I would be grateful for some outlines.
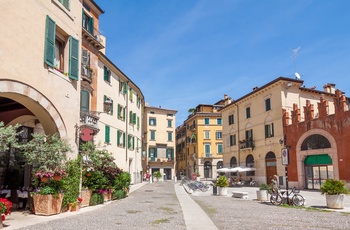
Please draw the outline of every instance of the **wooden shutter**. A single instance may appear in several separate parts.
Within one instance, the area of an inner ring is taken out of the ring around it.
[[[44,61],[46,64],[52,67],[54,67],[54,57],[55,47],[56,29],[56,25],[54,21],[48,16],[46,18],[46,23],[45,40],[45,44]]]
[[[90,30],[87,30],[91,33],[90,34],[94,35],[94,20],[91,16],[89,19],[88,25],[88,29]]]
[[[70,37],[70,49],[69,68],[69,77],[74,80],[78,80],[79,78],[79,41],[71,36]]]
[[[82,111],[89,111],[89,105],[90,93],[88,91],[82,90],[81,91],[80,107],[81,112]]]
[[[117,145],[119,148],[120,144],[120,130],[118,130],[117,133]]]
[[[125,133],[123,133],[123,147],[125,147],[125,140],[126,136],[125,138]]]
[[[105,126],[105,141],[106,143],[110,143],[110,127],[109,126]]]
[[[108,81],[108,70],[106,66],[104,66],[104,81]]]

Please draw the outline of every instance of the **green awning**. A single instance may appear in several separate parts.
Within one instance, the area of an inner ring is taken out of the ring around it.
[[[328,154],[318,154],[320,155],[315,155],[307,156],[304,162],[305,165],[330,165],[332,164],[332,160],[329,156]]]

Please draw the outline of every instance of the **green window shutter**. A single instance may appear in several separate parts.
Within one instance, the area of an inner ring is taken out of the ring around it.
[[[113,99],[110,107],[110,114],[113,115],[113,106],[114,108],[113,103]]]
[[[89,30],[88,30],[90,34],[94,35],[94,20],[91,16],[91,18],[89,18],[88,27]]]
[[[220,153],[221,155],[223,148],[222,150],[222,145],[220,143],[218,146],[218,153]]]
[[[132,123],[133,114],[131,110],[129,113],[129,123]]]
[[[131,123],[136,124],[136,113],[133,113],[133,122]]]
[[[70,49],[69,68],[69,77],[74,80],[78,80],[79,78],[79,41],[71,36],[70,37]]]
[[[127,82],[123,82],[123,94],[127,94]]]
[[[117,145],[119,148],[120,144],[120,130],[118,130],[117,133]]]
[[[105,126],[105,141],[106,143],[110,143],[110,127],[109,126]]]
[[[136,148],[135,147],[135,137],[133,135],[132,140],[132,149]]]
[[[70,0],[59,0],[62,4],[67,10],[70,10]]]
[[[120,118],[121,116],[121,106],[119,103],[118,106],[117,117]]]
[[[108,70],[106,66],[104,66],[104,81],[108,81]]]
[[[128,135],[128,148],[131,148],[131,137],[132,136]]]
[[[154,156],[157,157],[158,157],[157,154],[157,148],[154,148]]]
[[[48,66],[54,67],[54,57],[55,47],[56,29],[56,25],[54,21],[48,16],[46,18],[45,44],[44,61]]]
[[[80,110],[83,111],[89,111],[89,103],[90,93],[88,91],[82,90],[81,91],[80,106]]]
[[[125,138],[125,133],[123,133],[123,147],[125,147],[125,142],[126,136]]]
[[[123,109],[123,119],[125,122],[126,111],[125,106]]]
[[[137,127],[139,130],[140,126],[140,119],[137,115]]]

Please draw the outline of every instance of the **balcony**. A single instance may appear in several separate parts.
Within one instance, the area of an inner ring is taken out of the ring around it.
[[[193,124],[189,126],[189,129],[192,130],[196,130],[196,126],[197,125]]]
[[[95,133],[99,132],[98,123],[99,117],[87,111],[81,111],[80,114],[80,127],[86,127],[91,128],[94,132]]]
[[[242,149],[252,148],[252,150],[255,146],[254,145],[254,141],[250,139],[246,139],[246,140],[239,141],[239,148]]]
[[[214,158],[214,154],[205,153],[204,158]]]
[[[102,34],[98,31],[94,29],[91,29],[86,26],[83,25],[82,30],[82,35],[83,39],[84,39],[92,45],[98,50],[105,48],[104,45],[105,43],[103,39]]]
[[[83,79],[84,80],[88,81],[90,84],[92,81],[93,71],[90,66],[82,64],[81,65],[81,75]]]

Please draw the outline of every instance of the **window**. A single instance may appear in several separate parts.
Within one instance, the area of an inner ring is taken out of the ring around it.
[[[140,127],[140,118],[141,117],[137,116],[137,129],[141,128]]]
[[[64,33],[56,31],[56,23],[48,15],[46,18],[45,41],[44,57],[44,61],[49,67],[55,68],[62,73],[64,73],[65,67],[64,52],[67,48],[67,41],[69,41],[69,60],[68,73],[70,78],[74,80],[78,80],[79,64],[79,41],[71,36],[67,37]]]
[[[156,161],[155,160],[156,157],[157,159],[157,148],[151,148],[150,146],[149,151],[149,157],[152,162]]]
[[[170,141],[171,142],[173,138],[172,139],[173,133],[174,132],[168,132],[168,141]]]
[[[105,143],[110,143],[110,127],[106,125],[105,128]]]
[[[168,122],[168,127],[171,128],[172,126],[172,120],[167,120]]]
[[[133,93],[132,88],[129,88],[129,99],[132,103],[133,99]]]
[[[150,131],[150,140],[153,140],[154,142],[155,138],[155,131]]]
[[[57,0],[68,10],[70,10],[70,0]]]
[[[222,154],[223,152],[223,145],[221,144],[217,144],[217,150],[218,154]]]
[[[103,103],[104,101],[103,107],[103,111],[106,113],[113,115],[113,100],[105,95],[104,96]]]
[[[128,149],[134,149],[135,139],[132,135],[128,135]]]
[[[210,121],[209,118],[204,118],[204,123],[205,125],[209,125]]]
[[[216,137],[217,141],[218,139],[222,139],[222,132],[220,131],[216,131]]]
[[[210,144],[205,144],[204,147],[205,151],[205,155],[208,157],[211,152],[210,149]]]
[[[125,121],[125,111],[126,113],[125,107],[119,104],[118,105],[118,115],[117,113],[118,118],[124,121]]]
[[[271,109],[271,99],[269,98],[265,100],[265,107],[266,111],[272,110]]]
[[[91,79],[92,77],[93,70],[91,69],[90,64],[90,54],[88,50],[84,49],[82,49],[82,58],[81,73],[82,75],[87,77]]]
[[[89,111],[90,96],[90,92],[89,92],[85,90],[81,90],[80,107],[80,111]]]
[[[228,120],[229,125],[235,124],[234,123],[234,115],[232,114],[233,115],[229,115]]]
[[[156,126],[156,118],[149,118],[149,125],[152,126]]]
[[[87,14],[88,13],[83,12],[82,19],[82,27],[92,35],[94,35],[94,19]]]
[[[254,157],[250,154],[249,154],[246,159],[246,166],[249,167],[254,168]],[[247,171],[246,174],[248,176],[255,176],[255,171]]]
[[[169,160],[174,160],[174,149],[172,148],[167,148],[166,151],[166,158]]]
[[[125,133],[122,131],[118,130],[117,133],[117,146],[119,147],[123,147],[124,149],[125,145]]]
[[[111,75],[111,71],[105,66],[104,67],[104,81],[108,82],[108,83],[112,82],[110,80]]]
[[[230,135],[230,146],[232,146],[236,145],[236,134],[232,135]]]
[[[217,118],[217,125],[222,125],[222,118]]]
[[[265,138],[269,138],[274,136],[274,126],[272,122],[271,124],[269,124],[265,125]]]
[[[204,131],[204,139],[210,139],[210,131]]]
[[[247,119],[251,117],[251,114],[250,107],[247,107],[246,110],[246,117]]]

